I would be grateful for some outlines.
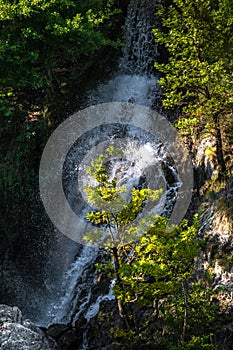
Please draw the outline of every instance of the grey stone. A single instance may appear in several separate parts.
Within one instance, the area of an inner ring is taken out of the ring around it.
[[[18,307],[13,307],[5,305],[0,305],[0,350],[55,350],[56,346],[55,342],[48,338],[40,328],[33,325],[27,320],[23,320],[22,314]]]

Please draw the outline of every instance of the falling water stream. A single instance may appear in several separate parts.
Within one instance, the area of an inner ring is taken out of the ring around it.
[[[93,90],[89,92],[87,105],[89,106],[106,102],[130,102],[143,105],[148,107],[152,107],[156,96],[159,95],[159,88],[157,84],[157,79],[153,72],[153,63],[157,54],[157,47],[155,43],[151,32],[154,8],[156,1],[132,0],[128,7],[128,13],[124,28],[124,45],[122,57],[120,60],[118,69],[107,82],[99,85]],[[56,289],[51,281],[51,274],[48,273],[46,284],[47,292],[46,302],[44,304],[43,313],[39,313],[39,319],[35,317],[34,322],[40,325],[46,326],[56,323],[62,323],[75,322],[81,315],[85,317],[87,321],[96,315],[99,309],[100,302],[104,300],[112,300],[114,297],[110,285],[107,292],[97,296],[93,301],[90,285],[96,284],[96,272],[93,266],[98,254],[98,250],[89,246],[79,247],[75,246],[66,260],[65,269],[56,280]],[[178,187],[179,180],[175,170],[171,164],[167,163],[166,165],[174,179],[173,183],[168,184],[163,203],[163,213],[172,209],[172,199]],[[156,162],[161,161],[167,162],[162,158],[166,156],[162,146],[152,140],[146,140],[141,145],[141,152],[147,148],[147,154],[151,155],[151,158],[156,158]],[[140,180],[140,166],[139,158],[135,158],[135,161],[138,165],[139,174],[136,174],[136,169],[127,165],[124,174],[127,183],[134,187],[136,182]],[[72,201],[72,186],[69,187],[73,177],[68,174],[73,171],[67,166],[66,173],[69,180],[67,195]],[[129,141],[128,148],[140,157],[138,150],[134,149],[134,143]],[[59,249],[63,250],[63,255],[67,244],[60,245]],[[75,151],[69,155],[71,161],[75,156]],[[157,209],[160,215],[161,209]],[[57,258],[59,261],[59,255],[57,252]]]

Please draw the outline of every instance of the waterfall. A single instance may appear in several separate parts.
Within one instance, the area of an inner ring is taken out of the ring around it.
[[[141,0],[132,0],[128,7],[128,13],[124,28],[124,45],[122,51],[122,57],[119,62],[119,66],[117,70],[107,82],[100,84],[93,90],[89,91],[87,105],[93,105],[105,102],[131,102],[145,106],[152,107],[157,95],[159,95],[160,91],[157,85],[157,79],[153,71],[153,63],[157,54],[157,47],[154,42],[152,34],[154,6],[157,1]],[[46,285],[48,298],[43,320],[41,314],[40,325],[48,326],[53,323],[62,323],[75,322],[82,315],[88,321],[97,314],[101,301],[106,300],[112,300],[114,297],[110,286],[108,290],[97,296],[93,297],[91,286],[95,284],[96,280],[95,269],[93,266],[98,254],[97,249],[85,246],[80,249],[78,256],[71,254],[66,271],[56,280],[61,282],[55,291],[49,280]],[[167,185],[165,211],[170,212],[172,205],[172,198],[174,199],[179,180],[175,170],[169,162],[166,166],[167,171],[173,176],[174,180]],[[152,147],[147,141],[142,148],[151,148],[153,154],[157,152],[157,160],[163,161],[164,154],[162,148],[158,149],[158,144]],[[66,171],[68,184],[67,197],[73,198],[75,197],[72,193],[72,185],[69,187],[69,181],[72,182],[74,178],[70,175],[73,171],[69,168],[69,160]],[[74,159],[76,150],[68,156],[71,158],[70,164],[73,164],[72,156]],[[132,178],[131,174],[132,170],[128,166],[128,181]],[[156,151],[153,147],[157,147]],[[132,144],[128,147],[133,147]]]
[[[120,67],[122,70],[131,74],[145,74],[145,76],[153,73],[153,67],[155,59],[158,55],[157,46],[154,41],[152,31],[154,24],[155,3],[159,1],[143,0],[135,0],[130,2],[128,9],[128,13],[124,28],[124,39],[123,56],[120,62]]]
[[[70,265],[69,269],[65,272],[61,286],[62,294],[60,297],[58,302],[52,302],[49,309],[50,323],[69,323],[72,318],[75,309],[77,305],[77,300],[79,300],[83,288],[85,288],[88,280],[88,275],[90,266],[92,265],[97,255],[98,250],[89,246],[84,246],[80,254],[74,262]],[[83,301],[82,300],[82,304],[89,301],[87,296],[87,300]]]
[[[113,102],[130,102],[140,104],[145,106],[152,107],[157,95],[160,95],[160,89],[157,83],[157,78],[154,73],[153,67],[155,59],[158,56],[157,45],[154,41],[152,30],[154,22],[155,5],[159,0],[132,0],[128,6],[128,12],[124,27],[122,57],[119,62],[119,66],[117,72],[113,73],[112,78],[104,84],[100,84],[97,88],[90,92],[88,104],[93,105],[98,103]]]

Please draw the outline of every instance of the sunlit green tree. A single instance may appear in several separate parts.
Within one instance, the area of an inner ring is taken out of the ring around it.
[[[124,262],[120,267],[119,272],[124,288],[115,287],[115,295],[125,304],[130,306],[131,310],[136,310],[130,315],[133,322],[133,336],[129,342],[132,349],[138,344],[149,344],[165,349],[203,349],[215,349],[217,345],[211,345],[211,335],[214,328],[214,322],[216,318],[215,305],[211,302],[212,290],[205,287],[205,283],[196,280],[193,276],[196,267],[195,260],[199,254],[199,243],[196,238],[198,223],[196,216],[191,227],[185,219],[172,230],[167,230],[167,218],[159,217],[148,231],[144,233],[139,242],[134,246],[134,252],[131,256],[130,262]],[[144,314],[138,310],[145,310],[146,319],[141,316],[137,317],[137,311],[140,315]],[[128,333],[125,333],[122,342],[126,341]],[[124,335],[119,330],[115,335]]]
[[[129,261],[129,249],[133,249],[135,243],[139,238],[145,228],[143,218],[136,225],[135,220],[142,209],[143,203],[147,200],[151,200],[155,201],[159,198],[160,190],[155,191],[147,188],[141,189],[132,188],[131,198],[128,204],[123,195],[126,191],[125,186],[118,186],[117,177],[110,179],[106,162],[113,156],[123,157],[120,149],[109,147],[104,154],[100,154],[96,159],[92,161],[91,165],[88,169],[88,173],[96,180],[96,186],[87,185],[85,189],[87,196],[87,200],[93,205],[102,209],[88,213],[86,217],[92,224],[102,226],[94,231],[88,232],[85,236],[86,241],[92,244],[99,244],[109,251],[114,261],[114,272],[116,280],[116,286],[123,290],[123,283],[120,275],[119,270],[122,265],[124,260]],[[128,316],[125,308],[118,297],[118,307],[120,316],[124,319],[125,326],[130,329]],[[152,218],[147,223],[147,227],[154,224]]]
[[[232,79],[233,57],[232,45],[233,37],[232,31],[233,19],[233,4],[231,0],[190,0],[172,0],[159,5],[157,13],[161,20],[162,24],[161,28],[154,29],[155,40],[164,46],[168,55],[168,61],[164,63],[155,63],[155,67],[164,74],[159,81],[164,91],[163,106],[169,108],[180,108],[182,113],[177,125],[185,135],[205,133],[212,133],[216,140],[216,156],[221,173],[225,172],[226,168],[223,151],[223,129],[227,119],[232,118],[233,98],[233,83]]]
[[[200,242],[197,241],[198,221],[196,215],[191,227],[185,219],[178,226],[168,227],[168,219],[153,214],[144,216],[135,222],[136,217],[140,215],[144,202],[150,198],[154,200],[158,199],[160,191],[152,191],[146,188],[142,189],[132,189],[131,200],[127,202],[124,196],[127,189],[123,186],[118,186],[118,179],[112,176],[108,169],[111,157],[120,159],[123,155],[121,150],[110,147],[93,161],[88,169],[88,174],[95,180],[95,184],[89,184],[85,189],[88,201],[98,209],[87,214],[87,219],[98,229],[86,233],[85,238],[88,243],[102,245],[110,254],[110,260],[96,266],[108,273],[110,278],[116,280],[113,290],[117,299],[119,314],[123,320],[123,327],[112,328],[111,331],[117,344],[123,349],[134,349],[145,344],[165,349],[217,349],[215,345],[211,343],[211,334],[215,317],[215,306],[211,301],[212,291],[201,281],[194,279],[195,261],[199,253]]]
[[[110,261],[97,265],[98,268],[108,273],[111,279],[115,279],[113,290],[117,299],[119,314],[123,320],[123,328],[119,327],[111,330],[116,342],[123,348],[133,349],[144,344],[160,347],[166,349],[178,348],[197,349],[215,349],[215,345],[211,345],[210,335],[215,317],[215,309],[211,301],[212,290],[206,289],[203,283],[194,279],[195,259],[199,253],[199,243],[196,237],[198,226],[198,221],[196,216],[192,226],[188,225],[187,220],[183,220],[178,226],[168,227],[168,219],[153,214],[144,216],[135,222],[135,218],[140,215],[144,202],[150,198],[156,200],[160,192],[147,189],[132,189],[131,199],[128,203],[124,197],[126,190],[125,186],[118,186],[118,179],[109,174],[108,167],[110,158],[122,157],[122,151],[109,147],[105,153],[100,155],[93,161],[88,169],[88,174],[95,179],[95,184],[89,184],[85,189],[88,201],[99,209],[86,215],[87,219],[98,228],[86,234],[85,238],[89,243],[102,245],[110,254]]]

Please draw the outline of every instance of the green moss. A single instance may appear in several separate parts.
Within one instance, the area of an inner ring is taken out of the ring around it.
[[[207,156],[212,160],[214,160],[216,157],[216,147],[207,147],[205,150],[205,155]]]
[[[224,215],[232,222],[233,222],[233,200],[231,200],[225,196],[221,198],[220,198],[217,203],[217,207],[218,211],[222,213]]]

